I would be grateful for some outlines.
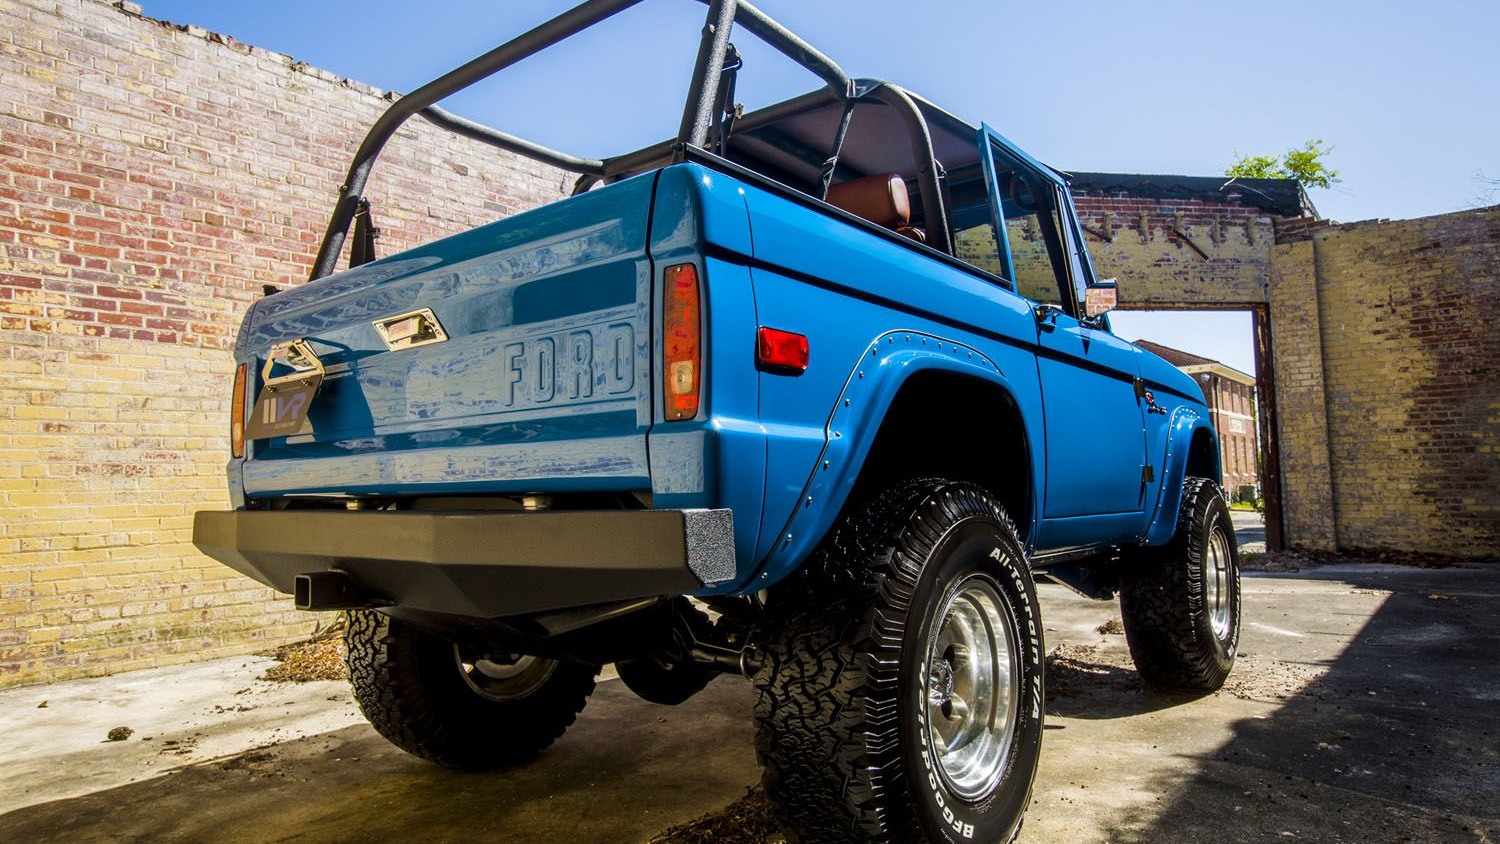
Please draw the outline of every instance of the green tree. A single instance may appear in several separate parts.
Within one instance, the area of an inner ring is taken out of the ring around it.
[[[1239,178],[1284,178],[1297,180],[1305,188],[1328,188],[1341,181],[1340,173],[1327,165],[1326,158],[1333,151],[1333,147],[1325,145],[1321,139],[1312,139],[1300,147],[1290,150],[1282,156],[1238,154],[1236,160],[1224,171],[1227,176]]]

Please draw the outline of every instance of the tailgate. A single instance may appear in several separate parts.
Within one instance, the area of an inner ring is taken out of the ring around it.
[[[651,274],[646,241],[654,173],[575,197],[274,295],[256,304],[242,328],[236,356],[258,374],[268,352],[277,343],[305,338],[327,371],[300,433],[250,442],[243,470],[245,491],[251,497],[303,493],[561,492],[650,489],[645,437],[650,424],[650,336]],[[376,327],[423,309],[431,310],[447,339],[394,350]]]

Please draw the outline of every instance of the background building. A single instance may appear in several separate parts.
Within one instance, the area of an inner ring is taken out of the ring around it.
[[[1213,424],[1219,435],[1223,469],[1222,485],[1234,501],[1259,499],[1259,444],[1257,435],[1255,378],[1217,361],[1145,340],[1136,340],[1136,345],[1164,359],[1195,379],[1210,409]]]

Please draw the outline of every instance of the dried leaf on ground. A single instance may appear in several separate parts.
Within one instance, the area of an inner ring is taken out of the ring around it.
[[[1245,700],[1285,700],[1297,694],[1326,675],[1327,667],[1263,658],[1246,654],[1240,654],[1232,671],[1219,693],[1226,694]]]
[[[1064,696],[1103,692],[1123,692],[1144,693],[1148,690],[1127,654],[1093,645],[1064,645],[1053,649],[1046,657],[1046,689],[1049,696]],[[1247,700],[1285,700],[1299,693],[1327,673],[1326,667],[1262,658],[1241,652],[1232,671],[1219,693]]]
[[[1292,573],[1316,567],[1321,563],[1310,556],[1294,552],[1275,552],[1273,553],[1242,553],[1239,558],[1239,566],[1242,571],[1282,573]]]
[[[198,743],[196,738],[190,737],[182,739],[168,739],[163,741],[161,747],[158,751],[158,755],[188,756],[194,753]]]
[[[1061,645],[1051,650],[1045,657],[1047,695],[1060,696],[1099,691],[1138,691],[1144,687],[1128,656],[1104,651],[1093,645]]]
[[[344,662],[343,625],[341,621],[314,635],[308,640],[279,647],[269,654],[279,662],[266,671],[262,679],[280,682],[304,682],[322,680],[342,680],[347,678],[347,672]]]
[[[745,796],[724,808],[683,824],[672,827],[650,839],[649,844],[762,844],[783,839],[772,815],[770,805],[762,789],[758,786],[748,790]]]

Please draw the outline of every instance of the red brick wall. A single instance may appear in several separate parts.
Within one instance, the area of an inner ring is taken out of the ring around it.
[[[239,319],[263,283],[292,284],[304,279],[349,157],[368,126],[390,102],[377,91],[275,54],[193,28],[180,29],[128,14],[98,0],[0,0],[0,558],[0,685],[111,671],[265,647],[307,630],[311,617],[290,612],[286,602],[196,553],[190,543],[192,512],[227,505],[224,478],[230,345]],[[572,180],[561,173],[452,137],[417,120],[393,139],[369,186],[386,254],[559,197]]]

